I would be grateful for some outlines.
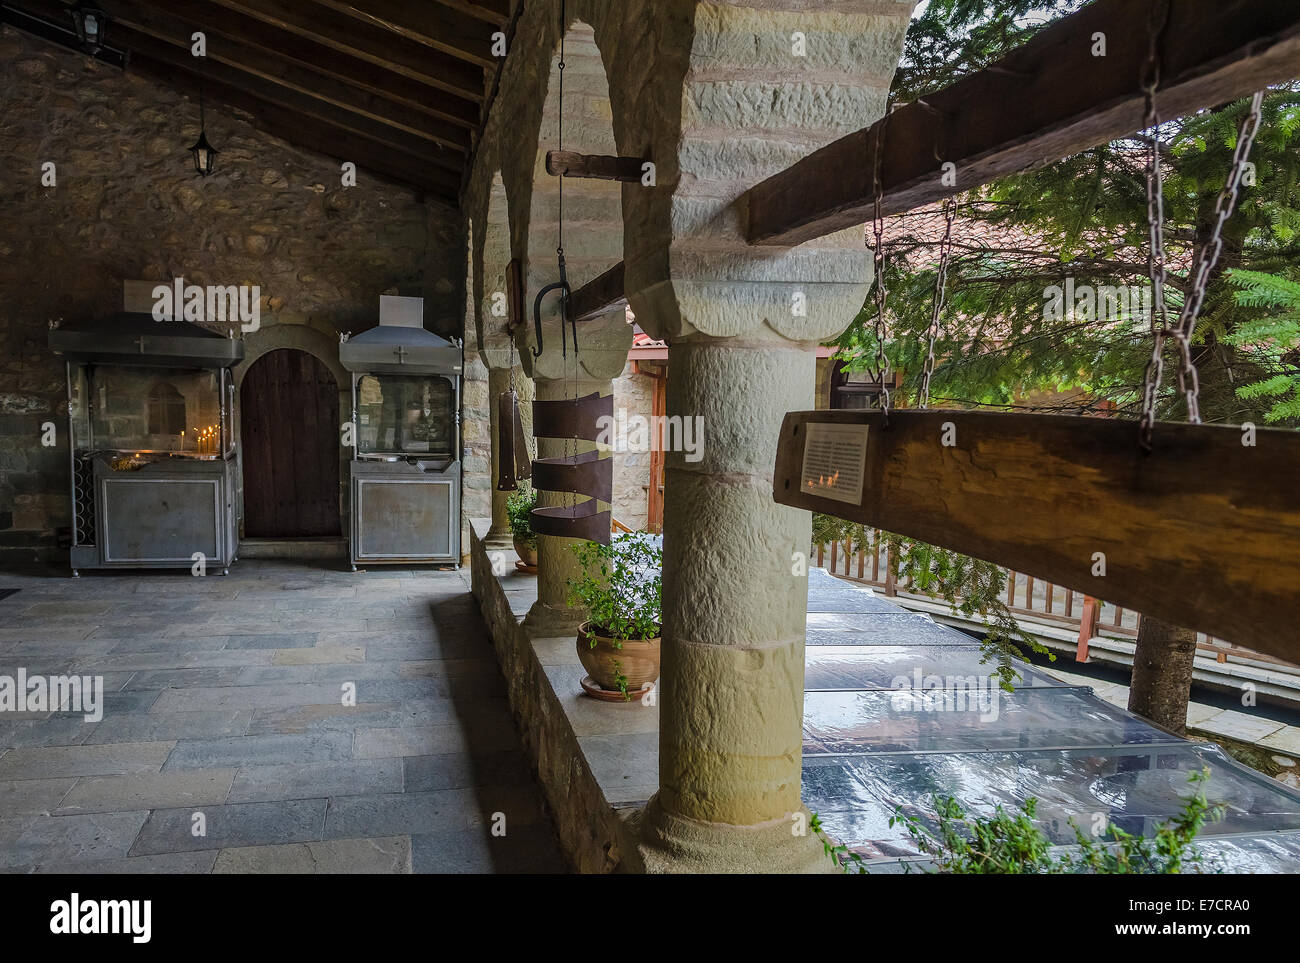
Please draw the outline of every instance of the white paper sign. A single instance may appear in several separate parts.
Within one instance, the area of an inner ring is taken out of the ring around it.
[[[805,441],[800,484],[802,492],[856,505],[861,503],[863,493],[869,425],[860,424],[806,423],[804,427]]]

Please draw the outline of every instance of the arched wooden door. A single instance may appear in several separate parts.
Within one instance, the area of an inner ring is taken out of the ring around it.
[[[252,364],[244,378],[240,394],[243,474],[244,537],[253,538],[281,538],[335,536],[340,535],[339,486],[339,387],[329,368],[308,352],[294,349],[278,349],[267,353]]]

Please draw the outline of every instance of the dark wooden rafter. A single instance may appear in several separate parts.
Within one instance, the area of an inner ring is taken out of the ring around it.
[[[480,108],[477,99],[452,93],[428,83],[327,46],[315,40],[262,21],[232,9],[218,6],[208,0],[140,0],[126,4],[121,0],[100,4],[114,19],[146,28],[149,22],[132,15],[131,9],[150,8],[158,14],[169,15],[168,20],[256,48],[262,52],[375,95],[471,129],[479,123]]]
[[[455,11],[479,19],[496,26],[503,26],[510,20],[512,11],[512,0],[437,0],[438,3]]]
[[[1113,419],[956,411],[893,411],[885,429],[880,412],[817,411],[788,413],[783,423],[774,473],[774,500],[780,504],[831,514],[935,544],[1064,585],[1143,614],[1300,663],[1300,634],[1296,627],[1296,606],[1300,593],[1300,503],[1295,480],[1300,474],[1300,432],[1258,428],[1254,447],[1245,445],[1241,428],[1164,423],[1156,426],[1151,454],[1139,450],[1136,422]],[[862,498],[850,503],[800,491],[805,443],[810,423],[866,426],[867,448]],[[951,446],[944,445],[945,423],[952,424]],[[1105,575],[1096,574],[1104,555]]]
[[[621,261],[591,281],[574,291],[571,297],[573,316],[576,321],[585,321],[604,314],[621,304],[626,305],[624,261]]]
[[[256,96],[208,77],[203,80],[203,93],[209,101],[248,113],[258,128],[268,134],[329,157],[356,163],[361,174],[372,173],[387,180],[415,188],[430,198],[448,207],[458,207],[458,176],[427,164],[419,158],[393,150],[387,145]],[[158,61],[144,54],[132,54],[131,71],[196,97],[199,90],[199,74],[178,68],[171,62]]]
[[[483,72],[480,68],[374,24],[304,0],[206,0],[212,3],[317,42],[332,49],[383,67],[424,83],[480,103],[486,98]]]
[[[215,60],[211,54],[202,62],[191,56],[188,49],[120,26],[117,31],[118,40],[135,54],[143,54],[158,62],[170,64],[180,70],[202,72],[205,77],[243,91],[254,97],[292,110],[300,114],[364,137],[445,170],[458,170],[463,159],[461,151],[442,147],[429,139],[359,113],[348,110],[289,87],[266,81]]]
[[[499,27],[436,2],[400,0],[309,0],[309,2],[406,37],[482,68],[495,67],[496,59],[491,53],[492,35]]]
[[[207,38],[207,57],[202,66],[205,74],[271,100],[298,107],[318,101],[314,116],[321,117],[320,110],[332,107],[340,121],[371,136],[382,127],[392,128],[392,136],[409,140],[408,152],[428,154],[432,163],[457,170],[461,169],[470,131],[419,110],[374,95],[266,53],[240,41],[214,36]],[[113,19],[112,31],[117,42],[129,50],[184,67],[198,63],[190,52],[193,27],[129,0],[105,0],[104,9]],[[15,0],[31,7],[41,6],[31,0]]]
[[[546,153],[545,167],[548,174],[556,176],[610,180],[622,182],[640,182],[643,176],[643,160],[639,158],[603,155],[587,155],[572,151],[551,150]]]
[[[954,163],[958,192],[1131,134],[1144,125],[1144,97],[1138,82],[1147,59],[1153,3],[1128,0],[1096,0],[1079,11],[1052,24],[1002,60],[821,149],[748,190],[742,202],[747,213],[747,240],[752,244],[789,246],[868,221],[874,208],[876,149],[881,148],[882,212],[887,215],[917,208],[955,192],[941,181],[941,162]],[[1295,78],[1300,62],[1300,3],[1260,3],[1255,0],[1172,0],[1167,24],[1160,36],[1161,82],[1156,101],[1160,116],[1170,118],[1237,99],[1263,87]],[[1105,57],[1092,56],[1093,36],[1104,33],[1107,49]]]

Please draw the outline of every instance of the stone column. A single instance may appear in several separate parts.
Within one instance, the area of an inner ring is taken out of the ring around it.
[[[612,395],[612,379],[623,371],[632,339],[632,328],[626,321],[624,309],[620,305],[615,311],[578,325],[579,353],[575,364],[570,346],[567,362],[561,352],[560,327],[554,318],[544,328],[545,350],[541,358],[533,359],[527,345],[520,344],[525,367],[535,380],[537,400],[563,400],[595,393]],[[555,637],[575,634],[586,613],[567,605],[567,581],[578,574],[578,565],[570,548],[580,540],[542,535],[538,540],[538,598],[525,619],[525,628],[533,637]],[[551,457],[579,454],[596,448],[592,443],[539,438],[537,442],[538,457]],[[539,492],[539,507],[550,507],[585,501],[583,496],[546,492]]]
[[[789,341],[769,332],[762,339],[688,340],[673,342],[667,402],[669,417],[703,418],[703,458],[691,463],[682,451],[669,451],[666,464],[663,667],[660,707],[660,788],[643,817],[641,854],[649,871],[814,871],[834,869],[813,834],[798,835],[809,819],[800,801],[805,619],[808,576],[793,564],[794,552],[806,552],[811,537],[809,513],[776,505],[771,496],[776,443],[785,411],[812,408],[815,377],[815,343]]]
[[[494,367],[489,369],[488,388],[488,402],[491,437],[491,525],[484,542],[488,549],[507,549],[513,544],[506,504],[510,493],[498,490],[500,475],[500,446],[499,397],[510,388],[510,371],[509,367]]]

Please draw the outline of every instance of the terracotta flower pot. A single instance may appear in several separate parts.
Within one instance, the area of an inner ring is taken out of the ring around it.
[[[536,567],[538,562],[537,546],[535,542],[531,545],[517,538],[513,539],[513,546],[521,561],[527,566]]]
[[[640,692],[646,683],[654,683],[660,675],[661,638],[625,640],[619,644],[604,636],[587,621],[579,627],[576,643],[577,653],[581,663],[591,678],[605,691],[620,692],[618,676],[625,676],[628,695]],[[593,635],[596,641],[593,647],[591,640]]]

